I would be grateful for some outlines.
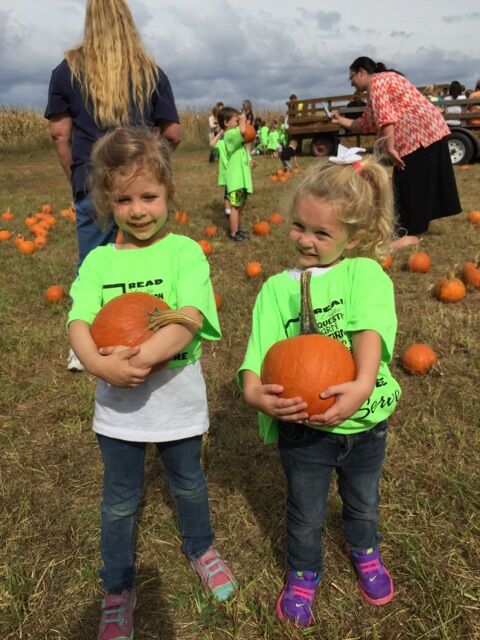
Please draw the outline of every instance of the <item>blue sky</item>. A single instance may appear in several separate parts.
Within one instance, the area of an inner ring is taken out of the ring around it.
[[[480,76],[480,6],[476,0],[436,0],[385,0],[381,2],[345,0],[340,4],[316,0],[243,0],[239,2],[216,0],[130,0],[130,6],[145,45],[170,78],[179,107],[208,108],[219,99],[236,106],[247,97],[257,106],[282,106],[291,93],[306,97],[349,93],[348,66],[357,56],[367,55],[401,71],[414,83],[447,82],[457,79],[471,89]],[[44,109],[51,70],[62,60],[63,51],[82,39],[85,0],[2,0],[0,7],[0,104]]]

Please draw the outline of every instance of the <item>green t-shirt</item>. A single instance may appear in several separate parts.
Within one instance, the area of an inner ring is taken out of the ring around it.
[[[330,269],[312,270],[311,287],[312,304],[320,332],[339,340],[352,349],[352,333],[364,330],[374,330],[380,335],[382,343],[381,361],[375,388],[371,396],[354,415],[337,427],[317,427],[323,430],[335,433],[349,434],[369,429],[388,417],[393,411],[401,394],[400,387],[389,371],[388,364],[392,357],[397,324],[394,303],[393,284],[377,262],[367,258],[346,258]],[[238,373],[242,385],[241,371],[248,369],[260,376],[263,359],[270,346],[278,341],[300,334],[300,270],[295,269],[277,274],[266,281],[257,298],[253,311],[252,326],[245,357]],[[277,420],[259,412],[260,433],[266,444],[277,440]]]
[[[268,126],[262,126],[260,129],[260,143],[265,146],[266,146],[268,142],[269,130]]]
[[[286,131],[286,127],[284,123],[279,124],[279,142],[284,146],[286,146],[287,140]]]
[[[209,264],[198,243],[188,237],[170,233],[158,242],[147,247],[139,249],[116,249],[114,244],[98,247],[90,252],[81,266],[79,273],[71,287],[72,307],[68,317],[68,324],[77,319],[91,324],[101,307],[110,300],[124,293],[133,292],[145,292],[162,299],[173,309],[189,306],[197,308],[204,316],[203,326],[185,349],[174,357],[167,367],[172,368],[182,367],[198,360],[201,354],[201,339],[219,340],[221,335],[212,287],[209,275]]]
[[[226,131],[224,135],[224,141],[227,159],[228,162],[225,173],[226,186],[229,193],[242,189],[246,189],[247,193],[253,193],[252,181],[250,165],[250,156],[244,145],[244,140],[239,128],[239,126]]]
[[[269,131],[268,138],[268,143],[267,145],[269,150],[277,150],[279,145],[279,141],[280,135],[278,130],[274,129],[274,130]]]
[[[225,175],[227,164],[228,164],[226,152],[225,145],[223,138],[220,138],[216,143],[214,148],[217,150],[219,158],[218,169],[218,180],[217,182],[219,186],[225,186]]]

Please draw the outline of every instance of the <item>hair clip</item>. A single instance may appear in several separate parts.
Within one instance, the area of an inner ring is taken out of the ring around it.
[[[357,160],[352,163],[356,173],[362,173],[363,169],[363,168],[362,164],[360,160]]]
[[[362,168],[360,161],[363,159],[358,153],[364,153],[367,149],[357,147],[349,148],[339,144],[337,152],[337,156],[329,157],[329,161],[336,164],[351,164],[355,165],[355,163],[360,164],[360,170],[356,166],[355,169],[356,171],[361,172]]]

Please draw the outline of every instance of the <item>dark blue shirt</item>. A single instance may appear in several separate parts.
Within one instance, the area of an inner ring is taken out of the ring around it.
[[[85,105],[80,84],[73,78],[67,61],[63,60],[52,72],[48,95],[48,103],[44,114],[47,119],[66,112],[73,120],[72,135],[72,170],[71,179],[73,195],[82,192],[89,192],[88,180],[90,156],[92,148],[95,142],[109,130],[98,128],[92,115],[92,103]],[[132,113],[130,124],[135,125],[143,124],[152,127],[162,120],[179,123],[179,119],[172,90],[167,76],[159,69],[157,85],[146,111],[143,115],[136,111]]]

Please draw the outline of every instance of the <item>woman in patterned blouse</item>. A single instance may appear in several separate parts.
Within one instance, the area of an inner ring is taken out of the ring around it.
[[[350,66],[349,80],[356,91],[367,91],[367,105],[361,117],[353,120],[334,113],[331,121],[358,134],[376,131],[383,144],[383,148],[393,165],[393,183],[398,220],[398,239],[391,244],[394,249],[419,243],[418,235],[426,231],[431,220],[460,213],[461,208],[447,142],[450,131],[442,115],[436,107],[424,96],[401,74],[394,70],[387,70],[383,63],[376,63],[368,57],[359,57]]]

